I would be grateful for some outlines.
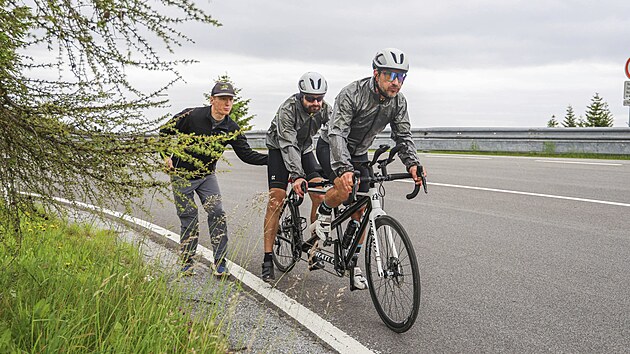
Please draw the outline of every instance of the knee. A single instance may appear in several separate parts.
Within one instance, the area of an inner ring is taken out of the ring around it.
[[[269,198],[267,206],[268,211],[274,212],[279,211],[283,203],[285,196],[285,192],[282,190],[276,190],[275,188],[269,191]]]
[[[178,207],[177,210],[177,214],[180,218],[185,219],[196,218],[198,213],[196,208],[186,207],[187,208],[182,208]]]
[[[222,206],[221,197],[217,195],[218,196],[212,196],[207,198],[203,205],[204,208],[208,214],[220,215],[224,214],[224,212]]]

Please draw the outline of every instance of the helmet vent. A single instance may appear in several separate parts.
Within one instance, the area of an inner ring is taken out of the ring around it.
[[[321,79],[318,79],[317,81],[317,85],[315,82],[311,77],[310,79],[311,85],[315,90],[319,90],[321,87]]]
[[[402,64],[404,61],[404,53],[401,53],[399,59],[397,58],[395,53],[391,52],[390,52],[395,63],[400,64]]]

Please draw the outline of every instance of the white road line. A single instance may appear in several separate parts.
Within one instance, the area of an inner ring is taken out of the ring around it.
[[[427,154],[426,157],[448,158],[459,159],[466,159],[485,160],[489,160],[493,158],[489,157],[469,156],[448,155],[441,155]]]
[[[609,163],[589,162],[565,161],[563,160],[535,160],[535,162],[551,163],[566,164],[572,164],[591,165],[612,166],[623,166],[623,164],[617,163]]]
[[[341,353],[374,353],[356,340],[315,313],[280,291],[274,288],[240,266],[228,260],[227,262],[230,273],[244,284],[257,292],[270,302],[289,315],[322,340]],[[113,216],[138,225],[178,243],[179,243],[179,235],[159,226],[144,220],[127,215],[123,213],[102,208],[93,205],[80,202],[73,202],[64,198],[52,197],[58,202],[69,205],[74,205]],[[198,245],[198,252],[208,260],[214,260],[213,252],[202,245]],[[32,193],[23,193],[36,197],[42,197]]]
[[[594,203],[626,207],[630,207],[630,204],[626,203],[615,202],[582,198],[562,196],[518,191],[506,190],[490,188],[479,187],[459,185],[430,182],[429,181],[428,185],[432,185],[439,186],[456,188],[476,190],[495,192],[513,194],[532,196],[575,201]],[[407,180],[399,180],[397,181],[408,183],[414,183],[413,181]]]

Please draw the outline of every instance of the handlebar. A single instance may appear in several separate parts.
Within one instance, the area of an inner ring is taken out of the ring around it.
[[[387,151],[390,147],[389,145],[385,144],[381,145],[380,145],[378,149],[374,152],[374,155],[372,160],[369,165],[369,166],[373,166],[377,161],[381,154],[382,154]]]
[[[393,173],[384,176],[366,177],[360,177],[359,179],[361,183],[377,183],[387,181],[391,181],[403,179],[408,179],[413,177],[410,173]],[[418,166],[417,173],[422,180],[422,184],[425,194],[429,192],[428,191],[426,182],[426,178],[424,175],[422,166]],[[414,189],[412,192],[406,195],[406,199],[412,199],[416,197],[420,190],[420,185],[415,184]],[[356,194],[354,187],[353,189],[353,195]]]
[[[330,181],[328,180],[324,180],[320,182],[312,182],[308,183],[304,181],[304,182],[301,183],[301,188],[304,193],[308,193],[310,188],[311,189],[317,187],[324,187],[333,185],[334,184]],[[291,191],[292,201],[295,206],[299,206],[303,203],[304,197],[300,197],[295,191]]]

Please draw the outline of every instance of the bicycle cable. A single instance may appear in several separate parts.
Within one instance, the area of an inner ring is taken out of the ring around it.
[[[378,191],[378,195],[381,199],[382,208],[384,208],[385,207],[384,202],[385,204],[385,200],[384,198],[386,193],[383,185],[383,181],[382,180],[379,184]]]

